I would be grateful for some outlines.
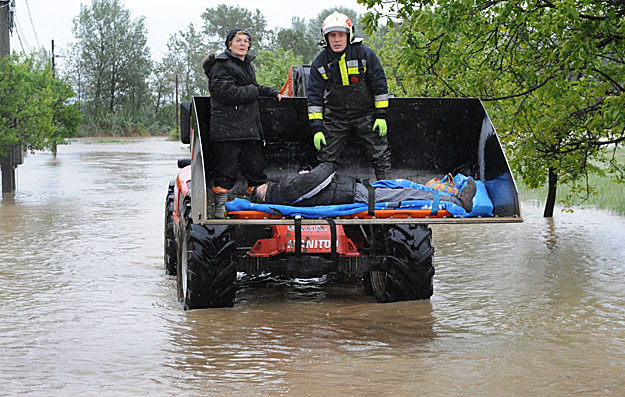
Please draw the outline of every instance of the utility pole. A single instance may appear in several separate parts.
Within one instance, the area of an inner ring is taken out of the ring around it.
[[[10,54],[10,34],[12,31],[12,16],[11,1],[7,0],[0,0],[0,57]]]
[[[56,76],[55,67],[55,55],[54,40],[51,40],[51,69],[52,67],[53,78],[57,77]],[[51,147],[51,151],[53,154],[56,159],[57,151],[57,144],[55,140],[54,141],[55,135],[53,135],[53,141]]]
[[[53,76],[54,79],[56,77],[55,72],[55,53],[54,40],[51,40],[51,65]]]
[[[0,164],[2,176],[2,194],[13,194],[16,189],[16,185],[15,170],[18,164],[23,163],[23,154],[21,144],[11,148],[7,156],[0,158]],[[15,0],[0,0],[0,58],[10,54],[10,36],[13,26],[13,12],[15,5]]]
[[[176,129],[180,128],[179,127],[179,91],[178,74],[176,74],[175,77],[175,94],[176,98],[175,99],[176,103],[175,107],[176,115]]]

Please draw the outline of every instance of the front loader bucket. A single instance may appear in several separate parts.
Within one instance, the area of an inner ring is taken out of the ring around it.
[[[452,99],[448,98],[390,98],[387,116],[388,136],[392,157],[392,177],[408,179],[422,184],[434,177],[442,177],[448,173],[460,173],[481,180],[485,185],[494,206],[495,217],[521,218],[518,192],[496,132],[480,100],[473,98]],[[308,165],[316,165],[316,151],[312,142],[312,135],[308,123],[306,97],[284,97],[280,103],[274,98],[260,98],[261,116],[265,142],[266,172],[270,178],[297,171]],[[197,145],[193,151],[192,192],[197,186],[202,190],[201,195],[206,196],[206,186],[211,187],[212,166],[208,140],[210,132],[210,99],[206,97],[194,97],[192,105],[192,146]],[[374,179],[373,167],[362,153],[359,143],[355,138],[353,144],[348,144],[342,157],[339,171],[356,177]],[[193,201],[194,217],[198,207]],[[204,181],[196,184],[196,175]]]

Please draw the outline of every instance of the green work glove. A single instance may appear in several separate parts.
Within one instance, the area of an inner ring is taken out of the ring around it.
[[[326,140],[323,132],[319,131],[314,134],[314,138],[313,140],[315,148],[319,151],[321,148],[321,143],[326,144]]]
[[[385,119],[379,118],[377,119],[376,119],[373,126],[373,128],[374,132],[377,127],[379,131],[379,136],[382,137],[386,136],[387,132],[387,124]]]

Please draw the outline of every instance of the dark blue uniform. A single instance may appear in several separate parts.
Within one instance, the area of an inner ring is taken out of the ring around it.
[[[386,137],[380,137],[378,132],[372,130],[374,120],[380,118],[386,119],[386,110],[388,106],[388,89],[384,71],[374,51],[358,41],[348,45],[342,53],[334,53],[328,46],[316,57],[312,64],[309,83],[307,89],[309,122],[313,133],[320,131],[325,133],[326,141],[318,155],[318,162],[337,162],[347,142],[348,135],[354,133],[365,142],[368,158],[373,164],[377,179],[386,179],[391,168],[390,153]]]

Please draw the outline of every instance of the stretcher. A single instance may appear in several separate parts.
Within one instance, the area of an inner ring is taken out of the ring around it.
[[[367,203],[359,203],[306,207],[302,207],[282,205],[253,203],[245,199],[238,198],[225,204],[229,217],[235,219],[277,219],[286,217],[321,218],[333,217],[346,219],[403,218],[488,217],[493,217],[493,204],[482,181],[476,181],[477,191],[473,201],[473,209],[469,214],[460,206],[448,201],[442,201],[437,195],[444,195],[446,192],[438,192],[422,185],[418,185],[406,180],[377,181],[378,186],[401,188],[409,188],[413,186],[420,189],[427,189],[436,194],[434,200],[411,200],[399,202],[388,202],[376,203],[374,209],[369,209]]]

